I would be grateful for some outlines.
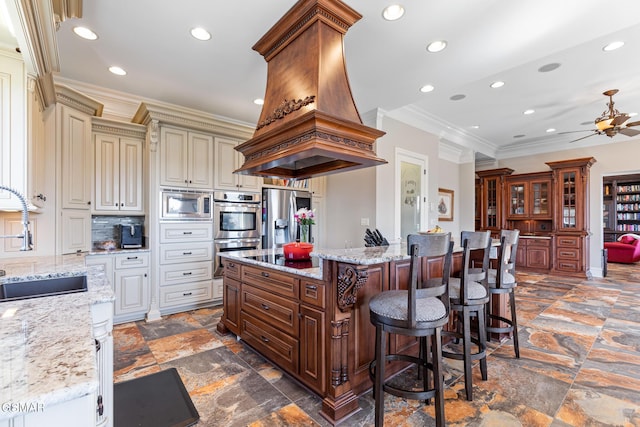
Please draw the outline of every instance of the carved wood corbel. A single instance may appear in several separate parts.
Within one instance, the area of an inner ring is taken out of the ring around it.
[[[338,276],[338,307],[343,312],[347,311],[357,303],[357,291],[365,285],[368,277],[367,267],[361,265],[357,266],[349,265],[344,265],[339,269],[341,270]]]
[[[149,148],[151,152],[156,152],[159,140],[159,133],[160,135],[159,126],[159,121],[153,118],[149,123],[148,127],[149,131],[148,133],[149,137]]]

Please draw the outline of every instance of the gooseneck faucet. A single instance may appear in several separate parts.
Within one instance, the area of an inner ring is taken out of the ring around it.
[[[23,239],[22,244],[21,251],[28,251],[32,250],[31,234],[28,227],[29,223],[27,203],[25,197],[21,193],[14,189],[0,184],[0,190],[4,190],[9,192],[15,195],[21,201],[22,207],[22,220],[23,230],[22,234],[0,236],[0,238],[19,238]]]

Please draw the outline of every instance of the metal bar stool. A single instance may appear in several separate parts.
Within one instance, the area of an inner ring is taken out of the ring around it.
[[[490,231],[482,232],[476,232],[462,231],[461,236],[461,244],[463,248],[462,263],[462,270],[459,278],[450,278],[449,293],[452,311],[456,313],[456,331],[443,331],[443,336],[451,336],[458,340],[462,340],[463,346],[462,353],[443,350],[443,357],[464,361],[465,390],[467,400],[471,401],[473,397],[472,388],[472,362],[479,359],[482,379],[487,381],[485,314],[485,306],[489,300],[489,294],[487,288],[487,279],[489,267],[489,258],[491,246],[491,238]],[[483,250],[482,267],[472,266],[471,250]],[[477,322],[478,336],[471,336],[471,318],[476,317]],[[477,346],[477,352],[472,352],[472,344]]]
[[[441,234],[409,235],[407,241],[408,253],[411,257],[410,272],[410,282],[407,290],[396,290],[384,291],[370,299],[369,305],[371,322],[376,328],[376,342],[375,359],[370,363],[369,373],[374,385],[375,411],[375,426],[382,426],[384,421],[384,392],[400,397],[426,401],[435,397],[436,426],[444,426],[444,409],[441,332],[443,326],[449,322],[449,311],[448,284],[451,266],[453,244],[450,233]],[[417,364],[418,372],[423,371],[423,390],[406,390],[387,383],[385,379],[385,363],[391,361],[399,361]],[[403,354],[387,354],[387,333],[406,335],[420,338],[420,357]],[[442,277],[427,280],[421,277],[422,261],[423,257],[443,257],[443,266]],[[426,337],[431,337],[430,349],[428,349]],[[433,388],[431,384],[429,370],[433,372]]]
[[[518,337],[518,332],[515,297],[515,290],[517,283],[515,273],[516,255],[519,238],[519,230],[501,230],[501,242],[498,252],[496,269],[489,269],[488,276],[488,289],[490,296],[487,306],[487,339],[491,340],[491,333],[511,333],[513,337],[513,342],[516,359],[520,357]],[[492,313],[492,303],[493,295],[498,295],[501,294],[509,294],[510,316],[510,320],[497,314]],[[508,326],[499,326],[499,322],[502,322]]]

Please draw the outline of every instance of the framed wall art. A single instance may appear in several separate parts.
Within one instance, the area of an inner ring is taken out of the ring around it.
[[[454,217],[453,215],[454,203],[454,191],[446,189],[440,188],[438,190],[438,199],[437,203],[438,219],[440,221],[453,221]]]

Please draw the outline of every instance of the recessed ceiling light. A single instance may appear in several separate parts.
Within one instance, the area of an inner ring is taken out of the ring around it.
[[[481,127],[478,125],[473,125],[471,126],[470,127],[470,128],[474,129],[478,129]]]
[[[382,15],[384,19],[390,21],[394,21],[400,19],[404,14],[404,8],[398,4],[394,4],[387,7],[383,10]]]
[[[199,40],[204,41],[211,39],[211,35],[208,31],[201,27],[194,27],[196,28],[192,28],[190,32],[193,37]]]
[[[257,105],[263,105],[264,103],[264,99],[260,98],[256,98],[258,99],[254,99],[253,103]]]
[[[603,47],[603,51],[612,51],[621,48],[625,43],[622,41],[617,41],[610,43]]]
[[[490,84],[491,89],[492,88],[498,88],[503,87],[505,83],[502,81],[496,81]]]
[[[116,66],[111,66],[110,68],[109,66],[109,71],[114,74],[121,76],[123,76],[127,74],[125,70],[120,67]]]
[[[95,40],[98,38],[97,34],[88,28],[79,26],[73,28],[73,32],[80,37],[81,37],[88,40]]]
[[[548,128],[546,131],[547,133],[551,133],[556,131],[556,129],[554,128]]]
[[[427,46],[427,51],[428,51],[432,53],[436,53],[441,51],[446,48],[447,44],[447,42],[443,40],[440,40],[432,42]]]
[[[451,100],[455,101],[464,99],[467,96],[463,94],[457,94],[452,96],[451,95],[450,100]]]
[[[433,91],[435,89],[433,85],[428,84],[423,86],[420,89],[421,92],[426,93]]]
[[[561,66],[561,64],[559,63],[550,63],[540,67],[538,70],[540,72],[549,72],[555,70]]]
[[[524,115],[529,115],[534,113],[536,111],[533,109],[528,109],[523,112]]]

